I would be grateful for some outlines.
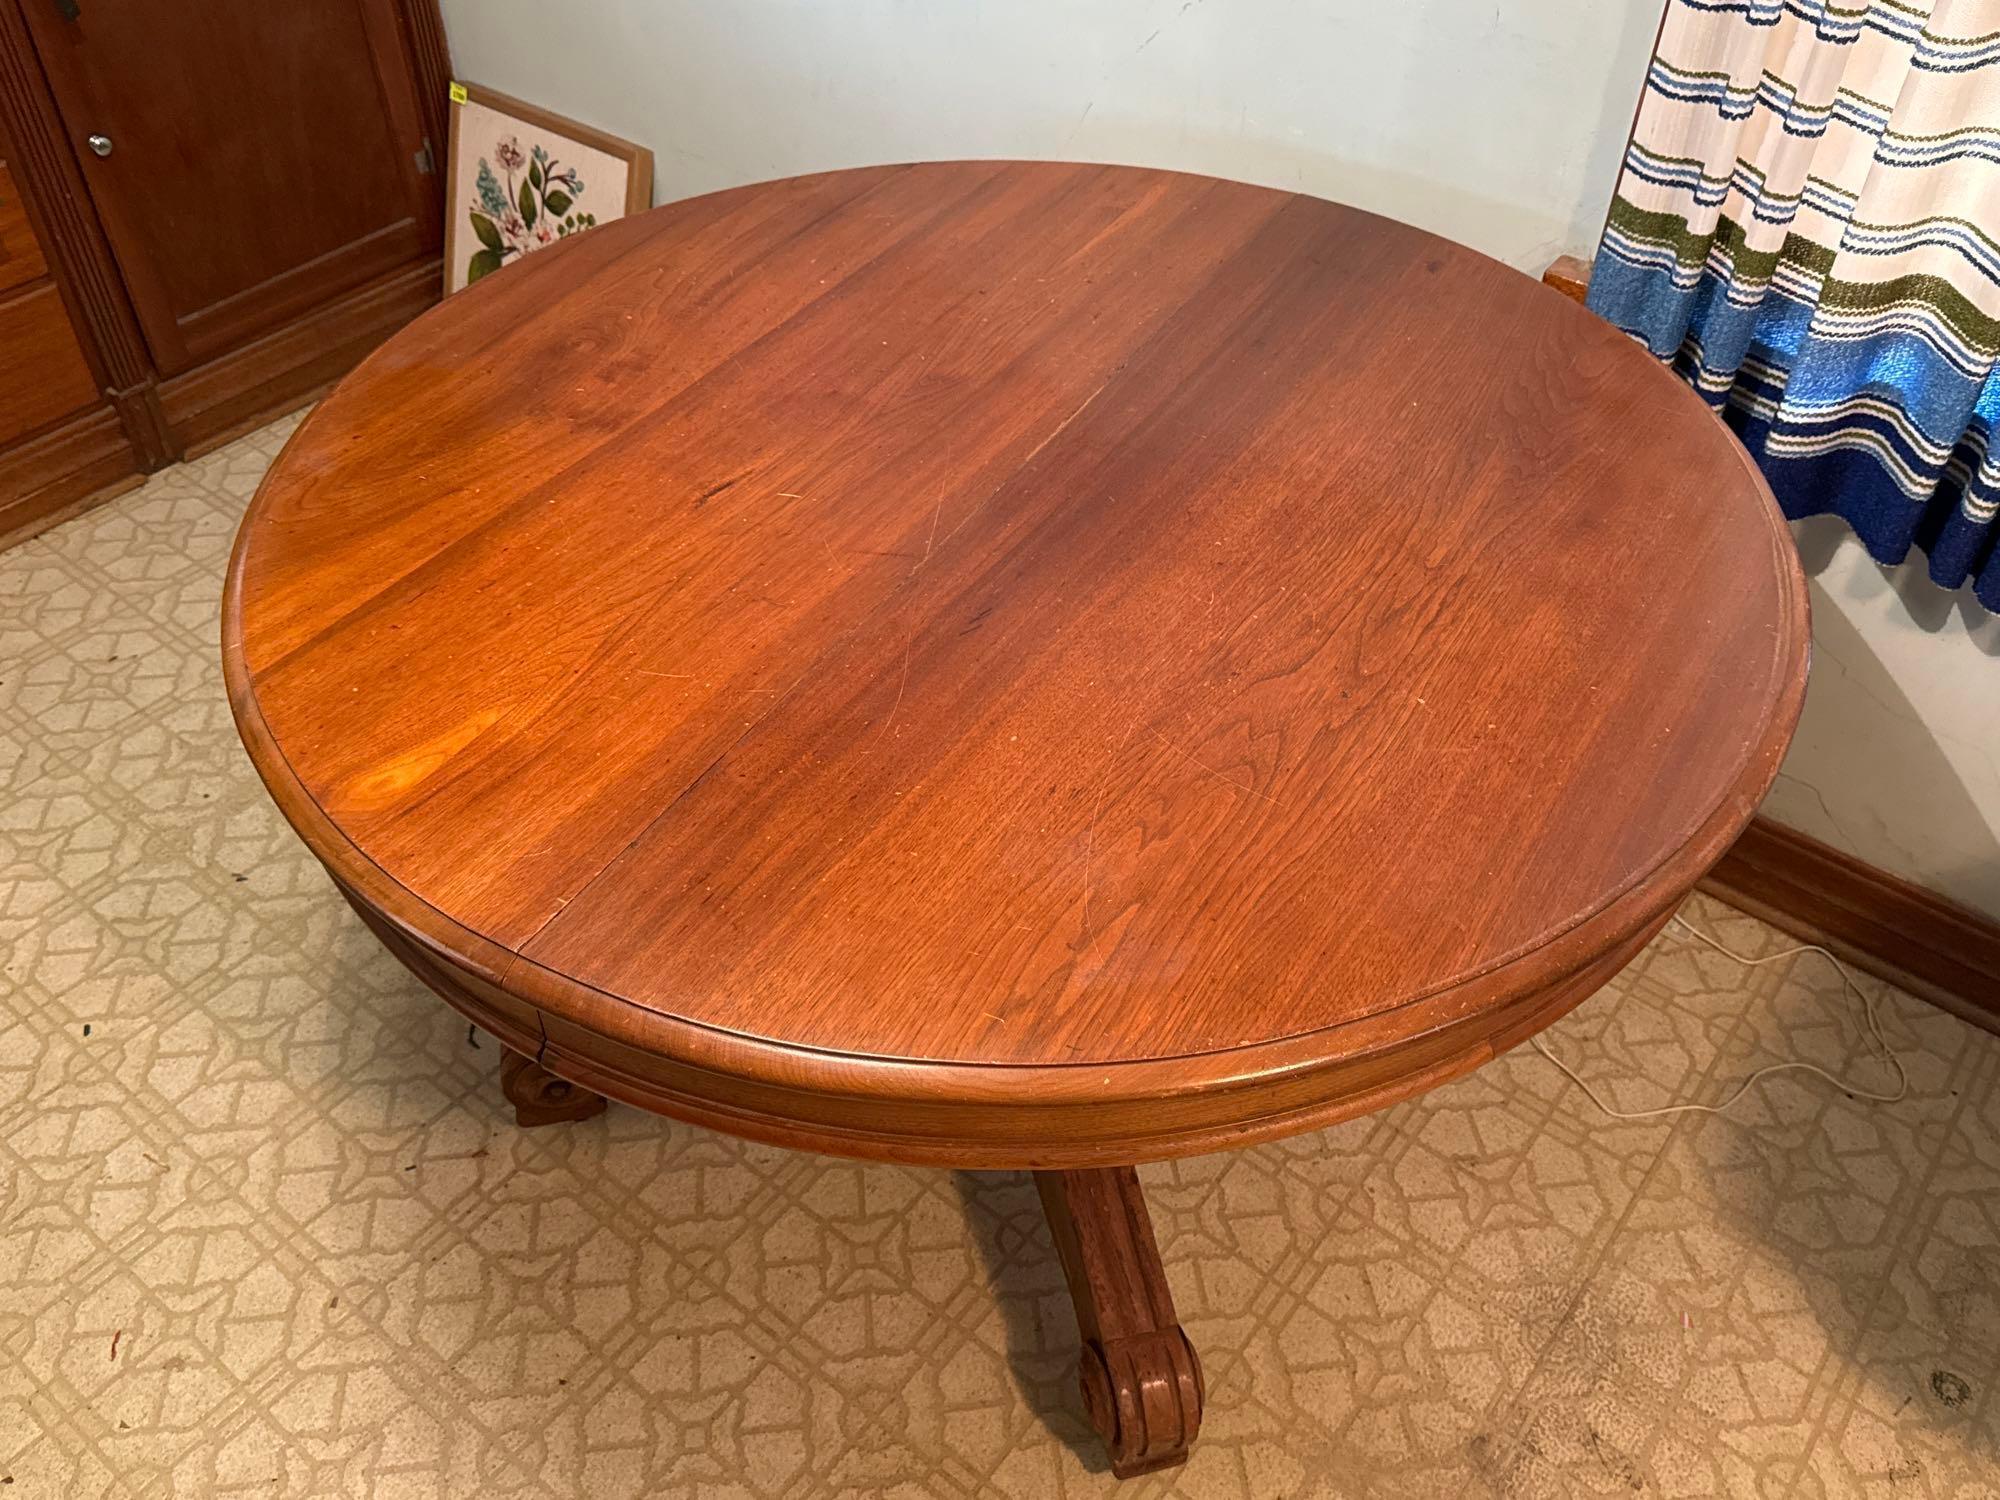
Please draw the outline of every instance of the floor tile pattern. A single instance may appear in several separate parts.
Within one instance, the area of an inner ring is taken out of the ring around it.
[[[0,557],[0,1495],[44,1497],[932,1497],[1522,1497],[2000,1497],[2000,1040],[1866,979],[1912,1072],[1906,1101],[1875,1107],[1797,1075],[1765,1083],[1728,1117],[1609,1120],[1531,1051],[1380,1115],[1280,1144],[1143,1172],[1182,1316],[1205,1358],[1211,1404],[1196,1458],[1181,1472],[1116,1486],[1087,1432],[1072,1385],[1074,1323],[1027,1178],[857,1165],[765,1149],[616,1107],[586,1124],[519,1132],[499,1097],[498,1050],[402,973],[357,923],[267,801],[235,742],[216,664],[219,585],[236,520],[291,423],[249,436]],[[1880,1085],[1852,1003],[1818,959],[1746,968],[1670,934],[1551,1033],[1551,1042],[1622,1110],[1721,1097],[1749,1068],[1800,1055]],[[1768,955],[1784,940],[1748,918],[1698,898],[1689,914],[1739,949]]]

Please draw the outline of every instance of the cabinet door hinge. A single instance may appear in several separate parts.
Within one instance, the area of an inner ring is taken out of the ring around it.
[[[413,155],[415,164],[420,174],[429,175],[436,170],[430,141],[426,135],[421,146]]]

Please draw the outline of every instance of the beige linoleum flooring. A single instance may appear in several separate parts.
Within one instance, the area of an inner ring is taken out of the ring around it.
[[[618,1107],[589,1124],[517,1131],[495,1082],[499,1054],[378,950],[268,803],[235,742],[216,664],[219,583],[237,517],[290,426],[278,423],[0,557],[0,1497],[254,1497],[1206,1496],[1485,1496],[2000,1497],[2000,1041],[1902,995],[1884,994],[1887,1030],[1910,1055],[1911,1098],[1875,1108],[1812,1080],[1774,1080],[1730,1118],[1614,1123],[1527,1051],[1390,1112],[1283,1144],[1144,1172],[1182,1316],[1205,1359],[1211,1405],[1195,1459],[1180,1473],[1115,1485],[1082,1421],[1072,1383],[1074,1325],[1027,1178],[862,1166],[751,1146]],[[1624,1107],[1716,1098],[1751,1066],[1785,1055],[1867,1070],[1855,1010],[1817,959],[1750,970],[1669,937],[1552,1033],[1555,1043]],[[1768,953],[1782,940],[1748,918],[1698,900],[1690,910],[1733,944]]]

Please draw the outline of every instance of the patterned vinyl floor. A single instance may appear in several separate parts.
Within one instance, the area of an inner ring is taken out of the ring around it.
[[[0,1496],[17,1497],[1018,1497],[1601,1496],[2000,1497],[2000,1040],[1879,987],[1891,1038],[1910,1054],[1911,1097],[1875,1108],[1811,1080],[1772,1081],[1729,1117],[1615,1123],[1527,1051],[1388,1113],[1279,1145],[1145,1171],[1175,1294],[1206,1364],[1211,1405],[1196,1458],[1182,1472],[1116,1486],[1085,1429],[1072,1387],[1073,1322],[1028,1179],[856,1165],[760,1148],[620,1108],[584,1125],[516,1131],[495,1081],[499,1053],[381,954],[267,802],[235,743],[216,664],[219,581],[237,517],[290,426],[278,423],[0,557]],[[1667,938],[1553,1032],[1554,1043],[1623,1108],[1718,1096],[1750,1067],[1783,1055],[1867,1070],[1855,1010],[1817,959],[1752,969]],[[1781,939],[1730,910],[1697,900],[1692,912],[1733,945],[1768,954]]]

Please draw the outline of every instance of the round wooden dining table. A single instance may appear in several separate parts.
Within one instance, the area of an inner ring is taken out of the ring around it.
[[[270,793],[366,923],[416,976],[511,1049],[504,1084],[524,1125],[585,1117],[611,1099],[766,1143],[906,1163],[1034,1170],[1078,1315],[1083,1403],[1121,1476],[1181,1461],[1201,1419],[1201,1366],[1178,1322],[1133,1165],[1312,1130],[1449,1081],[1535,1033],[1596,990],[1645,944],[1745,825],[1774,774],[1800,708],[1808,653],[1804,583],[1785,525],[1746,453],[1696,395],[1626,338],[1527,276],[1417,229],[1312,197],[1160,170],[990,160],[841,171],[728,190],[602,226],[485,279],[390,338],[309,415],[273,466],[240,529],[224,598],[223,663],[240,733]]]

